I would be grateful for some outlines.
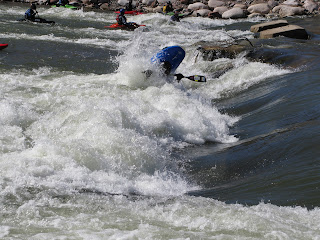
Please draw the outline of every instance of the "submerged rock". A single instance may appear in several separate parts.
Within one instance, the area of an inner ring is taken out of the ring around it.
[[[285,20],[276,20],[278,21],[274,21],[258,24],[251,26],[250,31],[256,33],[266,30],[274,28],[276,28],[284,26],[289,25],[287,21]]]
[[[242,52],[243,52],[248,49],[247,46],[241,45],[233,45],[225,47],[219,46],[204,46],[206,45],[199,47],[198,50],[199,51],[202,53],[202,56],[205,61],[212,61],[219,58],[234,58],[239,54]]]

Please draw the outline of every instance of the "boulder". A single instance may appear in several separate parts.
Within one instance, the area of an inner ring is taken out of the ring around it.
[[[223,7],[216,7],[213,11],[213,13],[219,13],[222,17],[222,14],[228,10],[229,9],[225,6],[221,6]]]
[[[198,2],[196,3],[190,4],[188,7],[189,10],[196,11],[200,9],[208,9],[208,6],[200,2]]]
[[[123,6],[125,6],[126,5],[128,1],[126,0],[118,0],[118,5]]]
[[[196,16],[206,17],[210,16],[208,15],[213,11],[211,11],[208,9],[200,9],[196,11]]]
[[[159,5],[165,6],[164,5],[169,1],[167,0],[157,0]]]
[[[301,3],[297,0],[287,0],[283,2],[282,5],[293,6],[299,6],[300,4]]]
[[[268,4],[268,5],[271,9],[280,4],[276,1],[274,0],[269,0],[267,4]]]
[[[147,5],[145,6],[150,6],[154,1],[155,0],[142,0],[142,4]]]
[[[149,7],[144,7],[142,8],[144,12],[148,12],[149,13],[153,11],[153,8]]]
[[[269,13],[271,9],[269,5],[266,3],[262,3],[258,4],[255,4],[248,7],[248,9],[247,9],[249,13],[258,13],[265,14]]]
[[[253,0],[248,0],[248,4],[253,5],[263,3],[267,2],[264,0],[255,0],[251,1]]]
[[[319,5],[313,1],[311,0],[306,0],[304,3],[303,7],[310,13],[311,13],[318,10],[319,9]]]
[[[279,10],[279,12],[280,17],[285,17],[299,15],[303,15],[304,13],[304,8],[300,7],[296,7],[287,6],[283,7]]]
[[[247,6],[244,4],[238,4],[240,3],[236,4],[232,7],[235,8],[247,9]]]
[[[239,8],[233,8],[229,10],[228,10],[222,14],[222,18],[227,19],[232,18],[230,19],[235,19],[242,18],[246,17],[246,14],[245,14],[243,9]]]
[[[162,6],[158,6],[152,9],[153,14],[154,13],[162,13],[163,11],[163,7]]]
[[[208,7],[212,9],[217,8],[215,7],[225,6],[225,2],[217,0],[209,0],[208,3]]]
[[[105,11],[106,10],[110,10],[109,5],[106,3],[104,3],[100,5],[100,9]]]
[[[250,31],[255,33],[270,29],[275,28],[281,27],[284,26],[289,25],[287,21],[285,20],[276,20],[278,21],[274,21],[258,24],[251,26]]]
[[[274,13],[279,13],[279,12],[282,7],[286,7],[283,5],[279,5],[275,7],[272,9],[273,14]]]
[[[291,38],[300,39],[308,39],[309,37],[309,36],[305,29],[299,26],[295,25],[289,25],[281,27],[266,30],[260,32],[260,38],[266,39],[267,38],[273,38],[279,36],[283,36]]]

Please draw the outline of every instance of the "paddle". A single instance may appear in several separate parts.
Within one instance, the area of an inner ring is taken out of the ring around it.
[[[199,82],[206,82],[206,78],[205,76],[197,75],[189,76],[185,76],[180,73],[178,74],[173,75],[175,76],[177,81],[179,82],[182,78],[186,78],[192,81]]]
[[[189,76],[185,76],[180,73],[178,74],[174,74],[174,77],[175,75],[177,81],[178,81],[179,83],[182,78],[186,78],[192,81],[199,82],[206,82],[206,77],[201,75],[195,75]],[[152,74],[152,70],[143,71],[144,75],[145,73],[147,78],[151,76]]]

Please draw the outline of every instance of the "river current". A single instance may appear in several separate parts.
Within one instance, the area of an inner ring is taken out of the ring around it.
[[[289,18],[287,22],[305,27],[312,36],[309,40],[288,39],[283,37],[262,41],[255,39],[250,26],[267,20],[262,18],[235,20],[216,20],[204,18],[185,18],[179,23],[171,23],[168,16],[157,14],[127,16],[128,20],[147,25],[133,31],[111,30],[104,27],[115,22],[116,13],[74,11],[69,9],[38,7],[40,17],[57,22],[54,26],[15,21],[23,17],[27,5],[0,4],[0,43],[8,43],[9,47],[0,52],[0,239],[257,239],[320,239],[320,193],[319,107],[320,39],[319,17]],[[186,76],[198,74],[207,76],[207,83],[199,83],[184,79],[179,83],[166,79],[158,73],[147,79],[143,71],[151,69],[157,71],[149,59],[162,48],[179,44],[186,52],[186,57],[176,71]],[[234,58],[219,58],[212,61],[204,60],[197,50],[200,44],[212,45],[230,43],[246,38],[252,42],[257,50],[255,54],[263,56],[258,61],[241,54]]]

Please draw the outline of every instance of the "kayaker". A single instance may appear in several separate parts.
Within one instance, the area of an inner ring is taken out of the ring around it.
[[[38,13],[36,10],[36,5],[33,3],[29,9],[25,12],[25,18],[23,19],[17,20],[20,21],[26,21],[26,20],[39,23],[43,23],[54,24],[56,23],[53,21],[48,21],[45,19],[38,17],[40,16],[36,17],[36,16]]]
[[[171,47],[166,47],[164,48],[152,57],[151,60],[152,63],[157,65],[159,70],[160,70],[160,73],[167,76],[171,75],[172,76],[174,75],[176,70],[183,60],[185,56],[185,51],[179,46],[169,46]],[[152,70],[148,70],[144,72],[148,78],[151,76],[153,72]]]
[[[163,12],[166,14],[173,11],[174,10],[171,2],[169,0],[163,8]]]
[[[175,10],[174,13],[174,15],[169,19],[172,21],[180,22],[180,18],[181,19],[192,14],[194,12],[192,11],[189,13],[185,15],[180,15],[180,11],[179,10]]]
[[[59,0],[57,4],[55,5],[58,6],[64,6],[70,3],[69,2],[68,0]]]
[[[139,27],[139,25],[133,22],[130,22],[128,23],[126,18],[124,14],[125,14],[125,9],[121,9],[120,12],[120,13],[117,17],[116,19],[118,24],[121,25],[123,25],[131,29],[133,29]]]
[[[36,17],[35,17],[38,12],[36,10],[36,6],[33,2],[33,4],[31,4],[31,6],[25,13],[25,19],[32,21],[35,21]]]

